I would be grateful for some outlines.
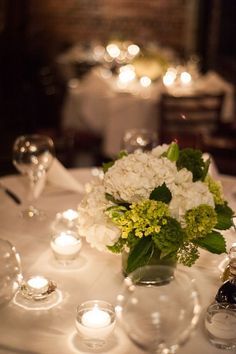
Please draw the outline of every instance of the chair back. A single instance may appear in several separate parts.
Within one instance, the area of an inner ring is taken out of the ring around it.
[[[201,148],[201,137],[206,134],[211,134],[218,126],[221,120],[221,113],[225,94],[222,92],[217,94],[203,94],[180,96],[176,96],[166,93],[162,94],[160,105],[160,138],[162,143],[167,142],[167,143],[171,140],[177,140],[182,147],[189,146]]]

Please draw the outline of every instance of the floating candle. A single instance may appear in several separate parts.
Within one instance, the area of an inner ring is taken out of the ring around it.
[[[49,283],[48,279],[42,276],[33,276],[29,278],[26,283],[29,290],[34,294],[42,294],[46,292],[47,292],[49,284]]]
[[[72,221],[76,220],[77,219],[79,214],[78,213],[78,212],[72,209],[69,209],[67,210],[62,213],[62,217],[67,220]]]
[[[111,319],[110,315],[106,311],[99,309],[98,305],[95,305],[94,308],[86,312],[82,315],[81,321],[83,325],[92,328],[99,328],[104,327],[110,324],[111,323]]]
[[[52,238],[51,243],[51,247],[54,253],[56,258],[60,260],[71,260],[75,259],[81,247],[81,241],[77,233],[76,233],[72,231],[66,231],[58,234],[53,235]]]
[[[110,335],[114,328],[115,324],[115,311],[114,307],[110,304],[104,301],[94,300],[88,301],[80,305],[77,310],[76,327],[79,333],[86,341],[89,346],[90,341],[96,344],[96,340],[98,345],[103,345],[106,338]]]

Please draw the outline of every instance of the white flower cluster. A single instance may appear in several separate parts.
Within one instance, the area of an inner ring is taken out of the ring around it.
[[[87,241],[91,244],[92,247],[96,247],[98,250],[102,251],[106,250],[106,245],[113,245],[118,239],[120,235],[120,231],[104,213],[105,209],[113,204],[105,198],[105,190],[102,181],[98,180],[98,182],[91,185],[91,189],[89,193],[87,193],[82,202],[78,207],[79,215],[79,231],[81,236],[85,236]]]
[[[92,191],[85,197],[79,208],[80,214],[79,226],[81,235],[86,236],[87,241],[100,250],[105,250],[107,245],[112,245],[117,241],[120,235],[120,231],[105,214],[104,212],[108,206],[113,205],[105,197],[105,193],[111,194],[113,198],[131,203],[140,201],[144,199],[148,199],[153,189],[165,183],[173,196],[169,205],[171,215],[183,224],[183,217],[186,211],[202,204],[206,204],[214,207],[214,199],[206,184],[199,181],[193,182],[191,172],[184,168],[178,171],[175,163],[166,158],[161,156],[168,148],[168,145],[162,145],[147,153],[143,152],[137,152],[124,157],[116,161],[112,167],[105,173],[104,178],[99,184],[93,185]]]

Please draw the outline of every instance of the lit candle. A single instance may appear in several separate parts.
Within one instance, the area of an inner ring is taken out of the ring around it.
[[[119,47],[117,47],[119,46],[113,43],[109,43],[111,44],[107,45],[106,49],[111,58],[115,59],[116,58],[120,55],[120,51],[121,52]]]
[[[42,276],[33,276],[28,279],[26,283],[29,291],[33,293],[34,294],[43,294],[47,292],[49,286],[49,282],[48,279]]]
[[[95,305],[93,309],[86,312],[82,315],[82,317],[81,321],[84,326],[92,328],[99,328],[107,326],[111,323],[111,318],[109,314],[106,311],[99,309],[97,305]]]
[[[152,82],[150,78],[147,76],[142,76],[139,81],[140,81],[141,86],[145,87],[149,87],[150,86]]]
[[[95,300],[93,301],[89,301],[82,304],[78,307],[77,312],[76,323],[76,327],[79,333],[83,336],[88,339],[96,339],[103,340],[109,336],[113,330],[115,325],[115,311],[114,307],[110,304],[106,302],[102,301]]]
[[[76,231],[77,231],[77,227],[78,225],[77,221],[79,216],[79,214],[76,210],[70,209],[58,213],[57,212],[56,217],[52,224],[52,228],[55,232],[59,232],[67,230]]]
[[[181,73],[180,76],[181,84],[185,86],[190,85],[192,80],[192,79],[191,75],[187,72],[185,72],[185,71]]]
[[[119,85],[119,84],[124,85],[126,85],[133,81],[136,77],[135,70],[133,66],[131,65],[126,65],[120,68],[120,72],[118,78],[118,87]]]
[[[71,260],[75,259],[81,247],[81,241],[79,237],[75,232],[71,231],[65,231],[67,232],[62,232],[53,236],[51,242],[51,247],[54,253],[56,258],[59,260]]]
[[[177,74],[176,69],[172,68],[169,68],[165,74],[163,78],[163,82],[166,87],[169,87],[173,85],[176,79]]]
[[[135,44],[130,44],[127,49],[128,53],[132,56],[135,56],[139,54],[140,50],[139,46]]]
[[[78,212],[72,209],[69,209],[67,210],[62,213],[62,217],[67,220],[69,221],[73,221],[77,219],[79,214],[78,213]]]

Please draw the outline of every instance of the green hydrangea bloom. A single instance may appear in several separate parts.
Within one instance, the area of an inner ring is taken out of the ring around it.
[[[186,266],[191,267],[199,257],[200,253],[199,255],[198,247],[192,243],[187,243],[187,242],[183,244],[183,245],[179,250],[177,253],[177,258],[179,263],[181,263]]]
[[[153,240],[155,245],[161,252],[161,258],[162,258],[169,254],[177,251],[180,246],[182,246],[185,235],[183,230],[181,227],[180,223],[176,220],[172,218],[168,218],[168,220],[167,224],[163,225],[159,233],[154,235],[153,236]]]
[[[185,229],[188,239],[192,239],[202,237],[206,235],[211,232],[214,227],[217,223],[217,215],[215,211],[212,207],[208,205],[203,204],[195,208],[188,210],[185,215],[186,228]]]
[[[207,175],[204,182],[206,183],[209,189],[213,196],[215,204],[219,205],[223,205],[224,203],[224,199],[222,187],[221,183],[219,181],[215,181],[210,175]]]
[[[106,213],[112,220],[122,231],[122,238],[128,238],[129,234],[133,232],[135,236],[141,238],[144,236],[148,236],[154,233],[159,233],[162,225],[165,225],[167,222],[167,217],[169,217],[169,211],[168,206],[164,203],[160,201],[150,200],[145,200],[140,202],[134,203],[130,206],[130,210],[122,206],[116,206],[109,208]]]

